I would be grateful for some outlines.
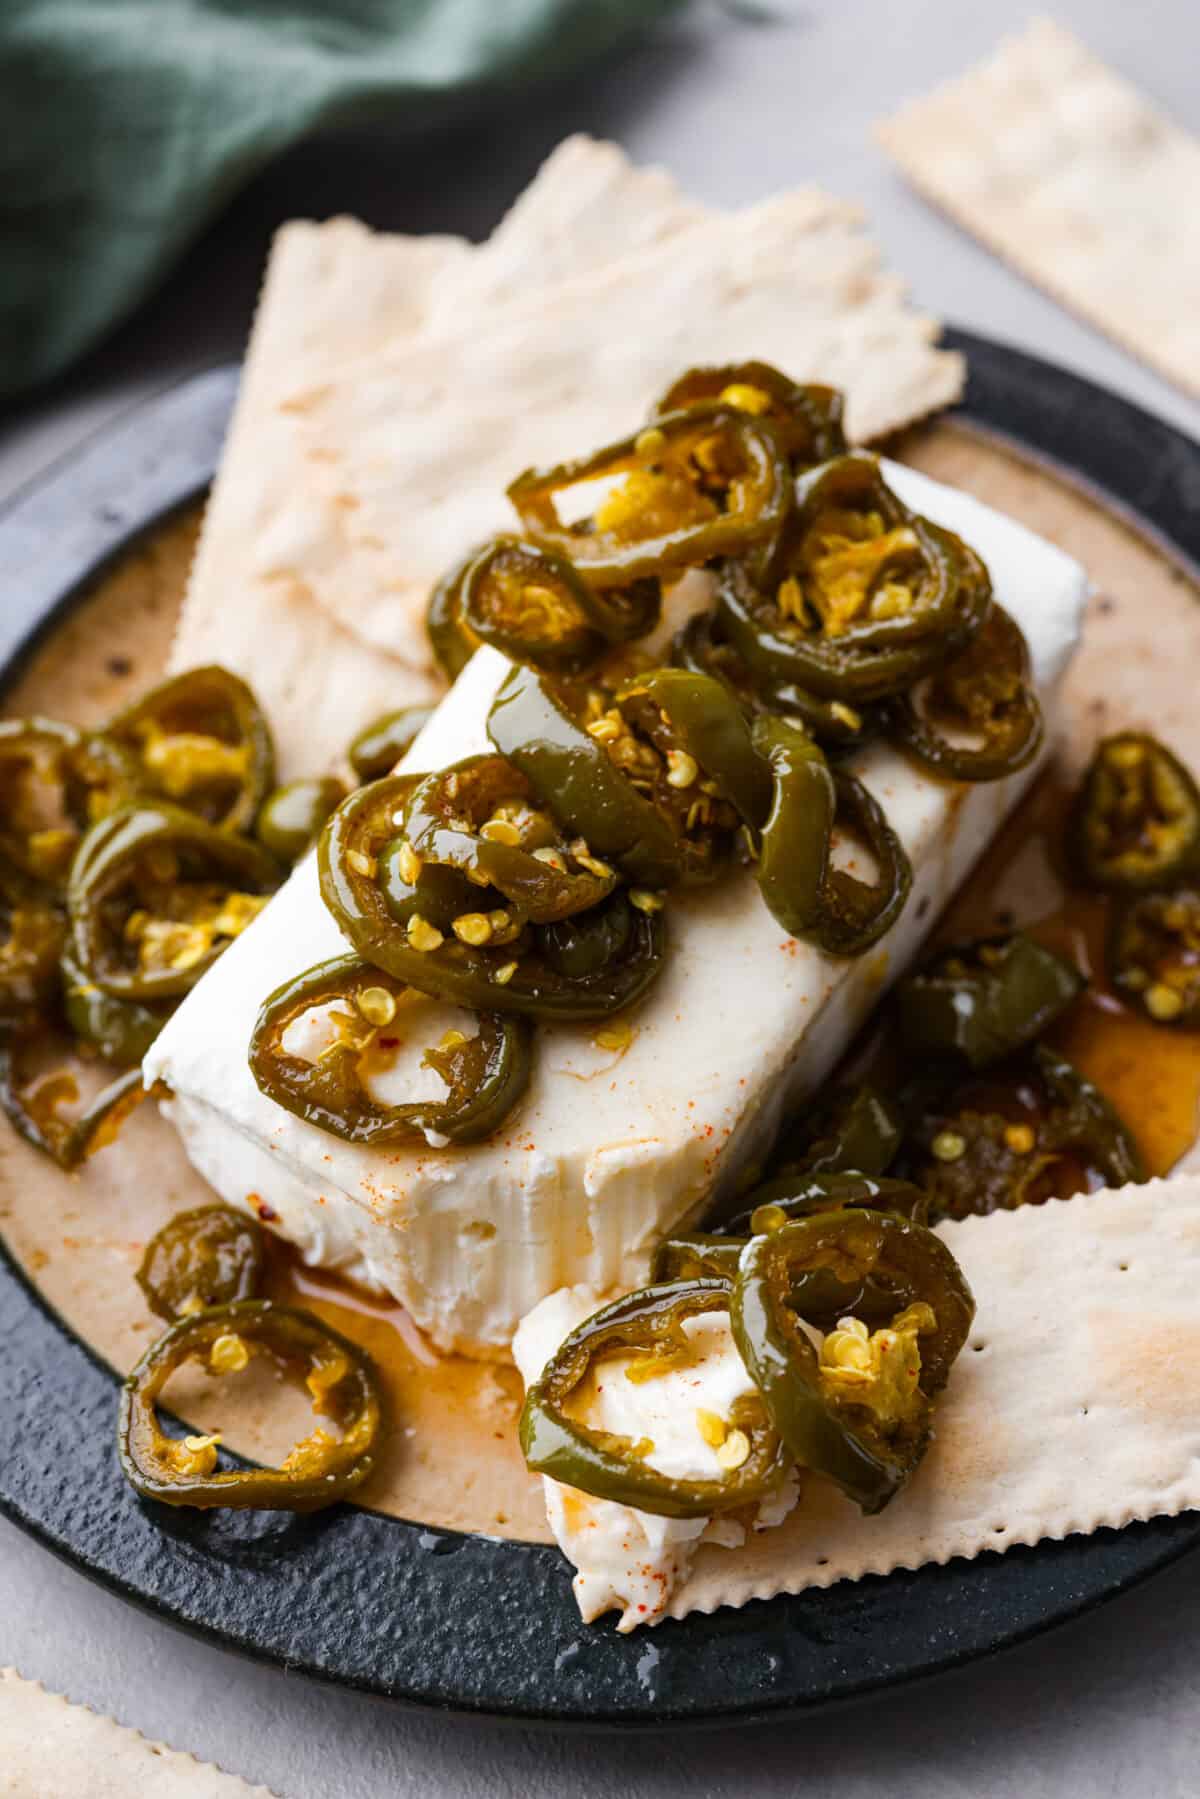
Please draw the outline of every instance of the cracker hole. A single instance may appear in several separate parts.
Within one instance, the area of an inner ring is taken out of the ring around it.
[[[1126,1261],[1123,1261],[1118,1264],[1118,1271],[1125,1272],[1129,1271],[1130,1264]]]
[[[981,1342],[978,1342],[971,1345],[972,1351],[975,1353],[981,1353],[986,1349],[987,1345]]]
[[[1003,1524],[997,1524],[992,1527],[993,1533],[996,1534],[1002,1534],[1006,1531],[1007,1526]]]
[[[828,1566],[829,1558],[825,1556],[820,1556],[816,1558],[816,1566],[821,1567]]]

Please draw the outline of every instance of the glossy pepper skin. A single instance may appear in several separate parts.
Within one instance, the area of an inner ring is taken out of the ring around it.
[[[419,930],[397,931],[391,900],[380,884],[381,852],[395,828],[395,799],[407,793],[412,777],[392,777],[399,789],[382,782],[358,791],[330,818],[319,845],[318,860],[322,897],[350,944],[362,958],[421,992],[473,1010],[582,1021],[606,1017],[641,998],[663,971],[667,938],[663,916],[633,908],[620,889],[576,919],[528,928],[511,919],[502,941],[474,946],[449,934],[435,941]],[[564,974],[564,943],[587,943],[589,973]]]
[[[527,778],[500,755],[477,755],[423,778],[413,790],[407,806],[404,832],[420,860],[459,871],[479,887],[495,889],[523,918],[539,924],[566,917],[599,903],[616,887],[617,873],[582,847],[585,863],[563,837],[552,814],[540,809]],[[464,910],[479,912],[477,898]]]
[[[843,399],[839,390],[813,383],[796,383],[771,364],[751,359],[741,363],[692,367],[672,383],[652,409],[651,420],[699,405],[719,404],[766,418],[773,425],[785,454],[796,469],[822,463],[847,451],[843,425]]]
[[[176,1506],[273,1509],[304,1512],[325,1508],[351,1494],[373,1472],[382,1425],[381,1400],[369,1359],[363,1351],[310,1313],[251,1298],[205,1309],[174,1324],[147,1350],[123,1384],[116,1442],[122,1471],[140,1496]],[[302,1382],[313,1397],[314,1411],[341,1426],[341,1441],[319,1428],[295,1447],[280,1467],[218,1470],[212,1447],[188,1452],[187,1441],[167,1438],[157,1418],[156,1404],[169,1377],[189,1361],[206,1362],[212,1371],[220,1369],[219,1343],[233,1339],[254,1354],[268,1356],[282,1372]]]
[[[412,706],[394,710],[372,721],[354,739],[348,748],[347,759],[360,783],[372,781],[391,773],[407,752],[432,715],[433,707]]]
[[[1116,905],[1111,916],[1106,956],[1110,981],[1125,1003],[1161,1025],[1189,1030],[1200,1026],[1200,888],[1189,882],[1163,891],[1129,895]]]
[[[773,1423],[797,1463],[829,1477],[869,1515],[882,1509],[906,1483],[921,1459],[929,1441],[933,1403],[943,1389],[974,1318],[974,1301],[961,1269],[943,1242],[923,1227],[886,1213],[846,1209],[810,1217],[751,1240],[743,1251],[730,1299],[730,1321],[738,1348],[759,1389]],[[933,1319],[920,1331],[920,1378],[895,1417],[876,1414],[868,1405],[847,1403],[830,1381],[791,1301],[799,1276],[826,1271],[844,1281],[893,1282],[904,1307],[928,1307]]]
[[[931,1221],[980,1215],[1086,1191],[1145,1181],[1145,1169],[1132,1136],[1103,1093],[1075,1067],[1043,1044],[958,1083],[931,1078],[928,1091],[909,1094],[909,1126],[898,1166],[929,1194]]]
[[[291,864],[299,860],[315,841],[326,820],[346,796],[346,787],[336,777],[314,777],[296,780],[274,789],[264,801],[255,823],[254,834],[260,844],[281,863]]]
[[[85,973],[68,947],[61,957],[62,1008],[66,1023],[78,1041],[93,1046],[108,1061],[123,1068],[139,1065],[174,1009],[176,1002],[170,999],[150,1003],[116,998],[97,986]]]
[[[856,705],[901,692],[966,645],[983,624],[991,598],[990,580],[981,561],[958,537],[905,508],[883,479],[875,457],[856,451],[807,472],[796,483],[796,506],[768,561],[756,556],[730,557],[723,565],[719,588],[720,619],[734,648],[760,679],[795,683],[816,695]]]
[[[216,664],[183,672],[159,684],[113,718],[106,728],[106,735],[131,750],[139,761],[142,785],[149,791],[180,805],[214,826],[234,832],[251,832],[261,804],[274,786],[274,749],[269,725],[251,689],[237,676]]]
[[[264,1277],[264,1242],[262,1229],[249,1214],[216,1203],[175,1214],[149,1242],[135,1277],[152,1312],[171,1323],[207,1308],[257,1297]]]
[[[538,542],[569,556],[589,583],[598,588],[624,586],[637,579],[665,575],[749,548],[774,536],[792,507],[791,469],[775,429],[768,421],[726,406],[701,404],[660,416],[641,431],[590,456],[545,470],[526,470],[506,490],[528,534]],[[559,515],[555,496],[584,481],[625,475],[625,484],[601,504],[584,527],[565,523]]]
[[[90,825],[133,799],[138,792],[139,772],[135,759],[123,746],[100,733],[86,733],[48,718],[0,720],[0,860],[16,875],[38,884],[47,894],[62,892],[79,841]]]
[[[1086,887],[1117,892],[1139,892],[1174,885],[1200,863],[1200,794],[1191,776],[1175,755],[1148,733],[1124,732],[1106,738],[1098,745],[1080,786],[1068,824],[1068,850],[1076,877]]]
[[[960,1057],[971,1069],[983,1069],[1039,1038],[1082,992],[1087,982],[1074,966],[1022,933],[990,937],[940,950],[924,967],[899,983],[896,993],[897,1020],[904,1047],[913,1057]]]
[[[69,1172],[77,1170],[90,1156],[115,1140],[129,1115],[148,1097],[139,1068],[126,1070],[97,1093],[75,1117],[64,1117],[60,1108],[78,1101],[78,1088],[73,1076],[65,1072],[53,1072],[28,1083],[21,1078],[15,1045],[0,1042],[0,1107],[21,1138]]]
[[[73,863],[66,895],[73,957],[89,980],[115,998],[149,1002],[183,995],[218,957],[230,939],[224,931],[211,930],[207,947],[198,948],[183,961],[156,966],[141,960],[128,937],[129,922],[135,911],[187,925],[186,906],[190,897],[216,904],[216,895],[247,895],[251,901],[268,896],[280,883],[277,862],[253,841],[208,824],[192,814],[165,802],[148,802],[111,814],[88,832]]]
[[[764,824],[772,802],[772,773],[755,747],[746,717],[727,687],[712,676],[670,666],[646,670],[627,681],[615,694],[616,706],[623,710],[644,699],[657,708],[668,726],[674,745],[694,759],[703,775],[710,779],[747,825],[756,830]]]
[[[884,1175],[894,1159],[903,1137],[903,1117],[897,1102],[869,1081],[850,1086],[838,1085],[805,1105],[785,1127],[772,1152],[771,1165],[779,1172],[820,1176],[852,1170],[867,1176]]]
[[[1016,622],[993,601],[981,628],[968,644],[922,682],[897,696],[891,704],[891,729],[894,739],[918,764],[936,774],[955,781],[984,782],[1000,779],[1025,767],[1039,754],[1045,739],[1044,717],[1033,684],[1028,644]]]
[[[492,744],[529,782],[538,799],[570,830],[585,839],[594,855],[614,863],[630,881],[649,888],[666,887],[683,878],[682,852],[669,820],[642,796],[610,758],[601,742],[589,734],[571,711],[569,695],[533,670],[517,667],[503,680],[490,710],[486,727]]]
[[[846,1207],[892,1213],[924,1225],[929,1209],[928,1195],[909,1181],[857,1171],[847,1170],[821,1173],[796,1171],[778,1174],[759,1184],[747,1196],[745,1209],[725,1227],[731,1234],[754,1235],[779,1228],[782,1223]]]
[[[260,1009],[249,1048],[250,1069],[261,1091],[293,1114],[346,1142],[379,1147],[427,1143],[430,1134],[456,1145],[481,1141],[501,1126],[524,1096],[531,1073],[531,1031],[524,1019],[490,1013],[479,1015],[477,1035],[453,1034],[461,1039],[428,1048],[423,1061],[440,1075],[449,1089],[447,1097],[387,1106],[372,1096],[362,1070],[363,1057],[385,1042],[407,994],[405,983],[353,955],[323,962],[275,989]],[[336,1007],[340,1026],[336,1047],[314,1062],[288,1052],[283,1040],[289,1027],[312,1008]]]
[[[743,1464],[720,1479],[687,1479],[666,1475],[635,1453],[633,1445],[571,1419],[566,1408],[571,1395],[602,1356],[633,1350],[643,1352],[666,1365],[689,1354],[684,1319],[729,1308],[729,1286],[724,1280],[691,1280],[646,1288],[613,1302],[576,1327],[561,1344],[527,1394],[519,1425],[520,1444],[530,1469],[600,1498],[662,1516],[688,1518],[722,1512],[763,1498],[778,1488],[788,1465],[776,1433],[762,1421],[760,1408],[753,1402],[735,1409],[737,1421],[750,1437],[750,1452]]]

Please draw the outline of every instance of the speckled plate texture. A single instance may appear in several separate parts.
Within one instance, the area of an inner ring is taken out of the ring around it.
[[[0,1509],[74,1564],[125,1597],[229,1647],[322,1678],[423,1706],[567,1724],[644,1725],[717,1723],[846,1700],[1007,1647],[1105,1600],[1200,1543],[1200,1516],[1193,1514],[858,1582],[673,1622],[624,1639],[607,1623],[580,1625],[564,1559],[551,1547],[440,1532],[347,1507],[309,1518],[177,1511],[140,1502],[119,1474],[113,1442],[117,1378],[46,1306],[13,1261],[0,1257]],[[53,629],[84,585],[136,536],[207,485],[215,466],[236,387],[237,369],[220,368],[192,377],[131,414],[39,479],[0,513],[0,679],[9,677],[37,637]],[[949,340],[967,353],[971,380],[961,416],[1064,471],[1188,563],[1200,561],[1200,449],[1172,428],[1079,378],[1004,347],[954,332]]]

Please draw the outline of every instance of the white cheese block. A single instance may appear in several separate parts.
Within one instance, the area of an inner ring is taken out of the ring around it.
[[[584,1283],[604,1291],[637,1285],[654,1240],[691,1214],[770,1138],[783,1108],[821,1082],[888,982],[900,971],[1036,771],[968,789],[926,778],[885,744],[863,751],[855,766],[884,806],[912,859],[915,883],[904,913],[882,945],[856,961],[837,961],[784,935],[746,874],[670,901],[668,968],[632,1021],[633,1040],[623,1054],[595,1047],[596,1026],[539,1028],[534,1076],[526,1101],[497,1139],[468,1149],[373,1152],[350,1147],[295,1118],[259,1094],[246,1065],[246,1049],[260,1002],[283,980],[346,947],[320,896],[311,857],[204,978],[170,1021],[146,1060],[146,1078],[163,1080],[175,1095],[167,1107],[196,1166],[231,1204],[266,1202],[304,1255],[394,1294],[440,1347],[503,1356],[520,1318],[556,1288]],[[1087,584],[1079,565],[1017,523],[913,470],[885,465],[901,497],[972,542],[990,568],[997,597],[1019,622],[1030,644],[1038,687],[1048,707],[1077,641]],[[432,769],[486,748],[485,714],[508,663],[487,648],[475,657],[410,752],[406,767]],[[444,1008],[388,1079],[394,1097],[416,1073],[421,1048],[443,1029]]]
[[[660,1619],[701,1541],[738,1549],[745,1540],[745,1525],[731,1518],[671,1519],[594,1497],[547,1477],[543,1480],[548,1520],[559,1547],[577,1569],[572,1585],[584,1623],[614,1608],[622,1612],[617,1629],[623,1633]],[[635,1384],[624,1377],[631,1356],[606,1356],[590,1397],[585,1421],[593,1428],[653,1444],[646,1462],[675,1478],[719,1479],[723,1472],[713,1445],[702,1436],[696,1412],[703,1410],[727,1422],[735,1401],[756,1391],[732,1339],[727,1313],[712,1313],[683,1321],[697,1358],[694,1363]],[[513,1357],[527,1387],[533,1383],[565,1336],[603,1303],[594,1289],[579,1285],[547,1296],[521,1323],[512,1342]],[[777,1491],[759,1504],[751,1528],[762,1529],[781,1523],[797,1503],[800,1481],[792,1468]]]

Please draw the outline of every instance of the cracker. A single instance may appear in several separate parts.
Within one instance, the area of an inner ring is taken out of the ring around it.
[[[1135,355],[1193,394],[1200,394],[1200,224],[1188,197],[1200,192],[1200,142],[1157,111],[1130,83],[1117,76],[1055,22],[1041,17],[962,77],[911,103],[879,128],[879,139],[917,188],[990,248]]]
[[[490,310],[619,253],[663,238],[702,216],[663,171],[635,169],[616,146],[573,136],[559,146],[486,244],[477,251],[460,238],[378,235],[353,219],[289,223],[276,235],[254,324],[236,408],[204,523],[171,661],[173,671],[216,659],[252,680],[272,719],[284,775],[325,767],[338,756],[356,725],[380,710],[434,698],[442,686],[426,661],[409,656],[406,667],[373,653],[369,666],[348,631],[320,615],[301,575],[265,582],[252,574],[253,548],[281,512],[294,507],[304,528],[303,464],[293,424],[281,402],[300,384],[327,380],[347,357],[369,359],[413,337],[435,319],[454,320],[468,307]],[[353,702],[339,720],[327,689]]]
[[[1200,1506],[1200,1325],[1194,1300],[1200,1281],[1200,1176],[1188,1175],[941,1226],[979,1302],[976,1323],[938,1410],[935,1442],[910,1486],[878,1517],[866,1519],[826,1481],[810,1479],[790,1520],[732,1552],[705,1546],[669,1608],[672,1617],[932,1563],[1182,1512]]]
[[[133,1793],[153,1794],[156,1799],[274,1799],[264,1786],[252,1786],[206,1762],[144,1738],[139,1732],[45,1690],[40,1683],[25,1680],[12,1667],[0,1669],[0,1792],[14,1799],[126,1799]]]
[[[428,668],[422,618],[431,584],[473,544],[513,520],[502,491],[514,474],[531,463],[553,463],[625,434],[655,395],[688,365],[756,356],[777,363],[798,378],[820,379],[846,389],[849,434],[860,441],[878,437],[954,399],[962,388],[962,358],[934,347],[937,325],[907,308],[897,279],[884,271],[855,209],[811,188],[697,224],[595,273],[498,314],[490,310],[451,334],[428,335],[296,395],[288,404],[302,427],[317,505],[300,497],[255,544],[255,578],[300,575],[327,612],[371,641]]]

